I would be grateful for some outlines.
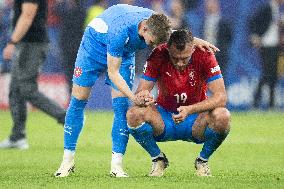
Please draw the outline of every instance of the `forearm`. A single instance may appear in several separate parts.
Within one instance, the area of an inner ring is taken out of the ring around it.
[[[190,105],[191,107],[192,112],[190,112],[191,114],[194,113],[198,113],[206,111],[209,111],[219,107],[224,107],[226,104],[227,99],[226,94],[220,93],[212,96],[207,99],[192,105]]]
[[[122,59],[123,58],[118,57],[114,57],[109,54],[107,54],[108,70],[108,75],[110,79],[115,85],[119,90],[121,92],[131,100],[134,101],[135,99],[134,95],[128,86],[126,82],[121,75],[120,72],[119,72]]]
[[[11,36],[11,40],[14,42],[18,42],[22,40],[22,39],[25,35],[31,26],[33,21],[33,18],[29,17],[28,17],[21,15],[18,20],[16,24],[15,28]]]
[[[119,90],[121,92],[131,100],[134,101],[134,95],[128,86],[126,82],[123,78],[119,73],[120,72],[114,73],[110,73],[109,71],[109,77],[110,79],[115,85]]]

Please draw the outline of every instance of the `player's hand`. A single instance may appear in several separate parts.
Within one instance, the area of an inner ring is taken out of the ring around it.
[[[4,48],[3,53],[3,59],[6,60],[11,60],[15,50],[15,45],[13,44],[6,44],[8,45]]]
[[[142,90],[144,91],[141,91],[135,95],[135,99],[134,102],[136,105],[144,107],[154,104],[155,100],[154,102],[154,98],[152,94],[147,90]]]
[[[186,118],[190,113],[190,106],[179,106],[181,107],[177,108],[178,114],[173,114],[172,117],[175,123],[178,124],[186,119]]]
[[[207,51],[213,53],[213,54],[221,50],[218,49],[218,48],[209,42],[201,39],[199,38],[194,37],[194,42],[196,47],[203,51]]]

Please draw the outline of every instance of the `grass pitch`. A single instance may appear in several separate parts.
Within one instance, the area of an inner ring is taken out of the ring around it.
[[[210,160],[211,170],[214,176],[210,178],[200,178],[194,175],[193,163],[202,146],[191,143],[177,142],[159,143],[160,147],[166,154],[171,163],[163,178],[150,178],[146,176],[150,170],[151,162],[149,157],[131,136],[124,160],[124,166],[130,177],[121,179],[109,177],[111,154],[111,129],[113,114],[109,112],[87,112],[86,124],[80,137],[76,154],[76,168],[75,173],[66,178],[54,178],[53,174],[61,163],[63,148],[63,128],[52,119],[40,112],[30,112],[28,116],[27,130],[30,149],[26,151],[13,150],[0,150],[0,188],[107,188],[133,188],[137,189],[162,188],[246,188],[284,188],[284,113],[233,113],[231,132],[227,139]],[[0,112],[0,140],[5,139],[10,132],[12,122],[9,112]]]

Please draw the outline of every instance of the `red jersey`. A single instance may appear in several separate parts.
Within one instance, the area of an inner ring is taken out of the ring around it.
[[[214,55],[208,52],[203,52],[197,48],[193,54],[187,67],[182,71],[178,70],[172,65],[167,46],[166,44],[163,44],[154,49],[147,61],[144,68],[144,75],[141,77],[146,80],[153,81],[157,82],[158,88],[158,92],[157,103],[161,106],[167,110],[172,112],[176,112],[178,107],[185,106],[197,103],[207,98],[206,92],[208,83],[222,77],[221,71],[219,66]]]

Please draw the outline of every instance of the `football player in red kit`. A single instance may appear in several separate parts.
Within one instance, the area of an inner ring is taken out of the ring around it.
[[[159,148],[155,142],[173,141],[180,140],[193,142],[199,144],[203,144],[203,148],[195,161],[196,174],[200,176],[211,176],[208,160],[213,153],[221,144],[229,133],[230,127],[230,113],[225,107],[227,99],[224,83],[220,68],[215,58],[214,54],[197,49],[195,49],[191,32],[187,30],[178,30],[173,32],[167,44],[160,45],[153,50],[145,65],[144,74],[141,79],[137,90],[136,95],[145,99],[145,104],[143,107],[139,106],[135,106],[128,110],[127,115],[127,120],[130,132],[138,143],[149,153],[152,159],[152,169],[149,176],[162,176],[168,165],[168,161],[165,155]],[[155,104],[150,92],[153,88],[157,82],[158,92],[158,96]],[[205,95],[207,90],[212,94],[209,96]]]

